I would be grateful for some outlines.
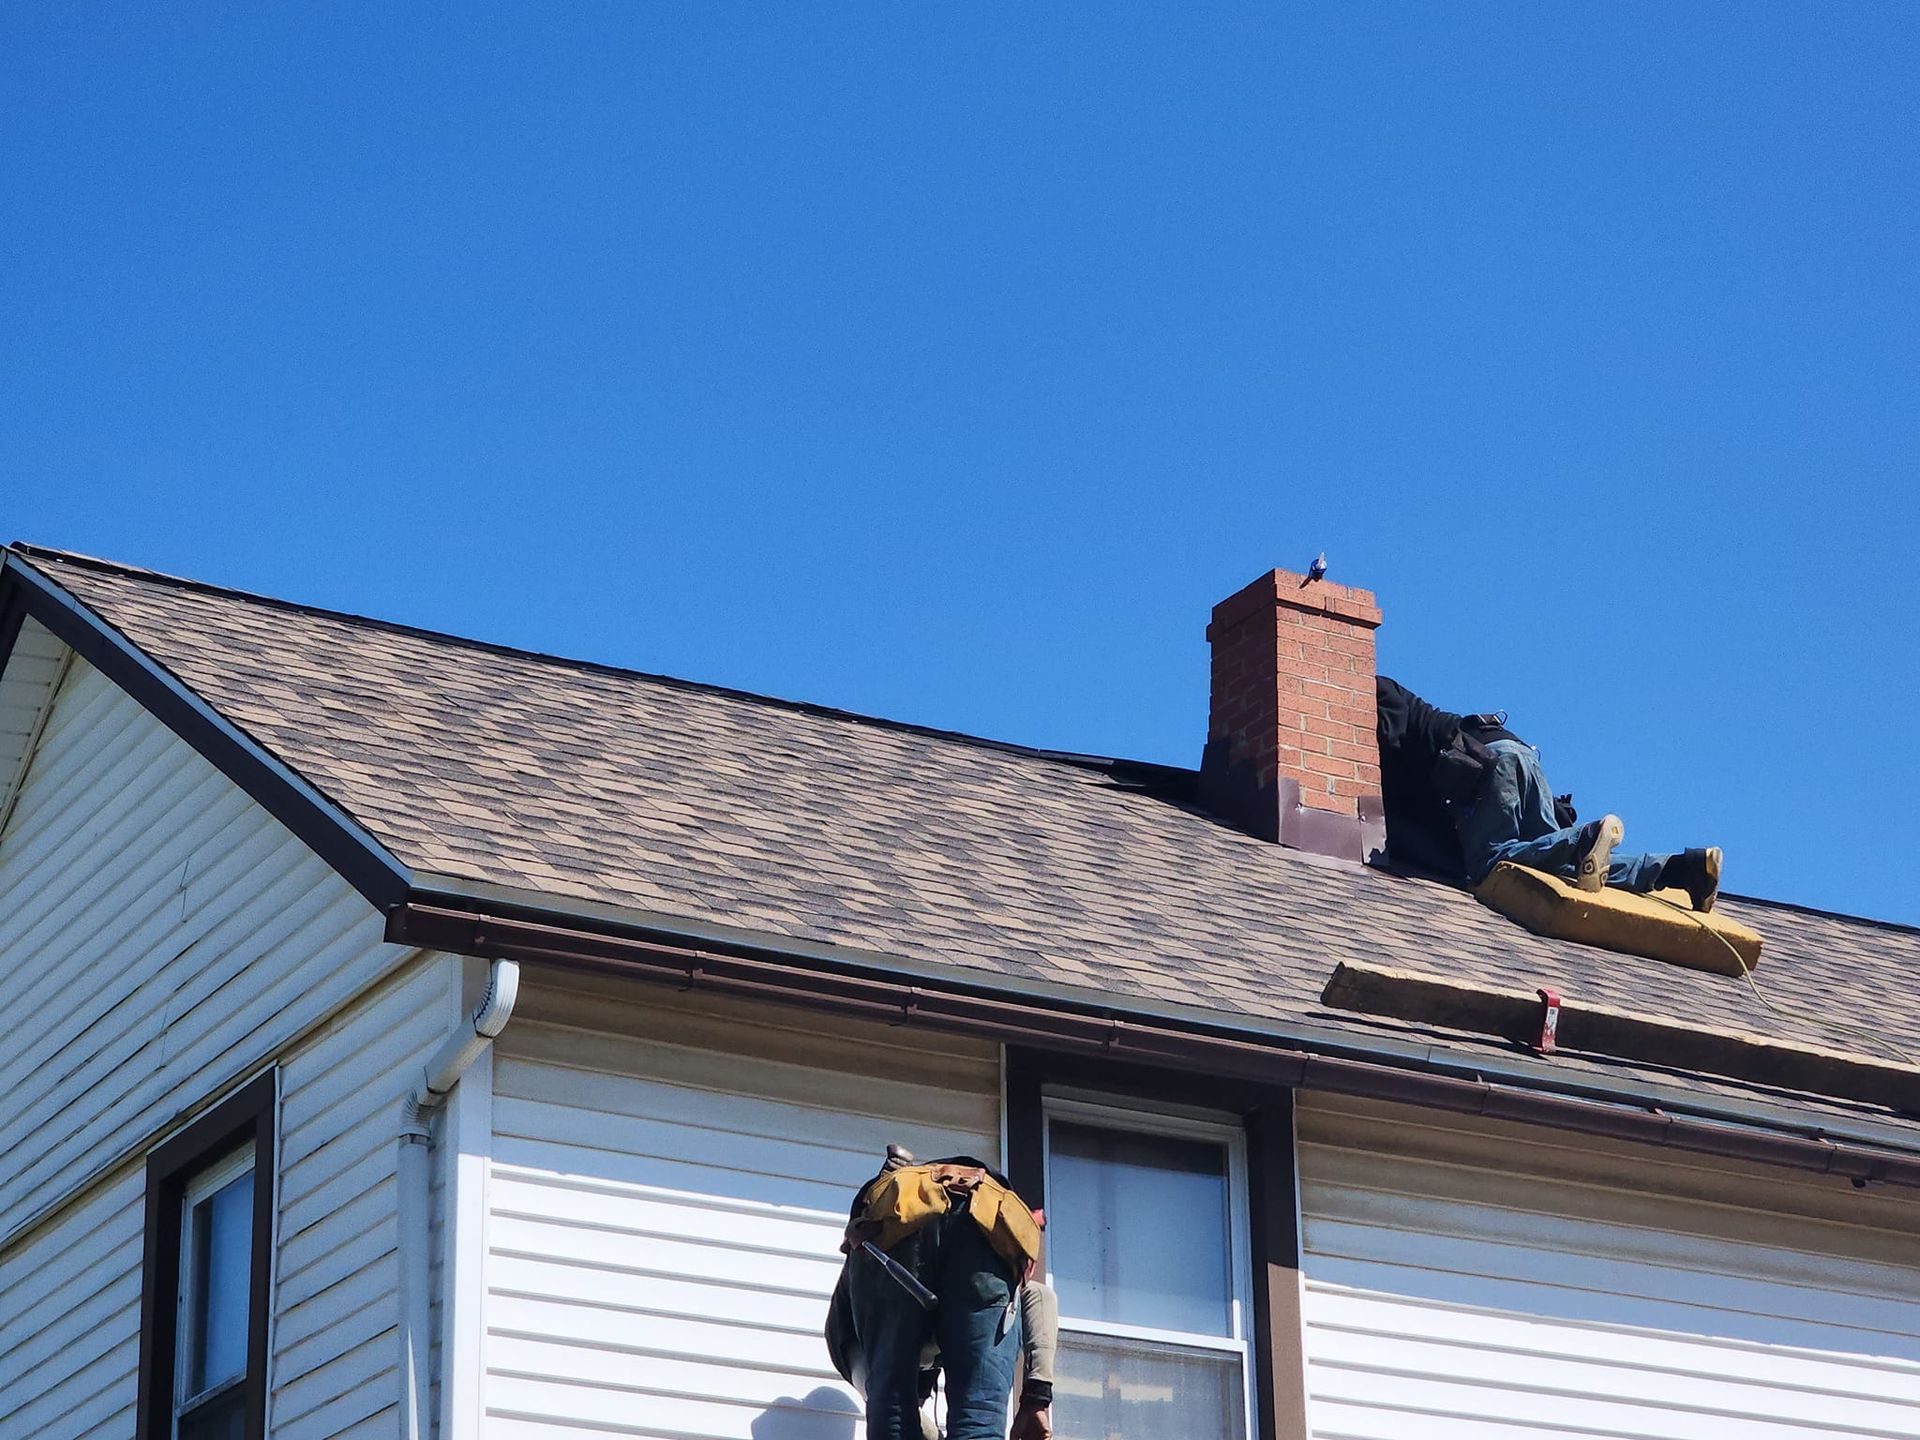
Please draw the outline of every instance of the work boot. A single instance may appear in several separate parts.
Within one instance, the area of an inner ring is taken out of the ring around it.
[[[1718,895],[1723,859],[1721,847],[1691,848],[1669,859],[1662,868],[1661,877],[1663,886],[1685,888],[1695,911],[1703,914],[1711,911]]]
[[[1598,892],[1605,887],[1613,849],[1623,840],[1624,824],[1617,815],[1608,814],[1583,826],[1578,834],[1574,860],[1577,887],[1583,891]]]

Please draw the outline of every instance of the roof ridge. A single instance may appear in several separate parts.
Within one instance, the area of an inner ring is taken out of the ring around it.
[[[757,704],[819,718],[860,725],[1096,771],[1180,790],[1188,789],[1198,772],[1189,768],[1156,762],[1037,747],[825,705],[474,638],[450,632],[291,600],[29,542],[16,541],[5,547],[29,559],[68,565],[292,613],[314,616],[387,632],[454,644],[465,648],[588,672],[641,680],[687,691]]]

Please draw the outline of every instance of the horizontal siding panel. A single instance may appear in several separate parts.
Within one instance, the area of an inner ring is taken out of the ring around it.
[[[1313,1393],[1335,1403],[1372,1405],[1413,1417],[1472,1417],[1481,1422],[1592,1436],[1629,1437],[1633,1440],[1803,1440],[1810,1435],[1870,1437],[1874,1440],[1912,1440],[1912,1412],[1894,1410],[1896,1428],[1856,1423],[1857,1414],[1835,1405],[1813,1424],[1781,1416],[1763,1391],[1748,1392],[1739,1411],[1717,1409],[1681,1389],[1664,1399],[1640,1403],[1604,1391],[1555,1389],[1534,1384],[1531,1375],[1516,1373],[1478,1385],[1453,1377],[1329,1371],[1309,1366],[1309,1383],[1327,1387]]]
[[[609,1277],[597,1262],[584,1264],[496,1251],[488,1262],[490,1290],[494,1295],[614,1308],[620,1303],[661,1316],[760,1326],[771,1332],[818,1334],[823,1318],[818,1290],[786,1292],[730,1284],[718,1276],[648,1276],[630,1292],[644,1300],[621,1302],[607,1298],[617,1276]]]
[[[0,1417],[0,1435],[30,1437],[34,1440],[88,1440],[97,1435],[104,1418],[132,1408],[137,1398],[138,1315],[127,1332],[118,1337],[98,1337],[77,1349],[73,1368],[56,1383],[29,1398]]]
[[[500,1134],[522,1142],[524,1153],[572,1152],[581,1174],[597,1174],[596,1161],[585,1152],[596,1151],[638,1158],[668,1159],[692,1153],[705,1168],[749,1174],[772,1174],[809,1186],[846,1187],[871,1176],[876,1166],[874,1148],[843,1143],[839,1136],[788,1140],[785,1136],[808,1135],[803,1124],[761,1131],[718,1129],[701,1121],[697,1114],[710,1100],[703,1092],[690,1092],[689,1103],[695,1112],[687,1121],[646,1119],[602,1110],[502,1097],[495,1104]],[[689,1136],[696,1133],[703,1138],[697,1149],[689,1149]],[[899,1136],[903,1127],[893,1126],[888,1133]]]
[[[261,1063],[307,1026],[398,962],[407,952],[383,942],[381,917],[295,838],[142,708],[85,663],[76,661],[53,709],[0,849],[0,1003],[19,1019],[22,1042],[0,1054],[0,1083],[14,1100],[0,1127],[8,1164],[0,1179],[0,1235],[60,1200],[73,1185]]]
[[[493,1374],[546,1379],[583,1387],[601,1387],[611,1374],[635,1376],[634,1393],[693,1397],[766,1407],[791,1394],[796,1380],[810,1381],[813,1388],[839,1385],[839,1378],[824,1361],[824,1346],[816,1342],[812,1363],[784,1369],[770,1357],[764,1362],[712,1361],[649,1348],[633,1348],[583,1336],[533,1337],[490,1330],[488,1354]]]
[[[504,1297],[490,1316],[490,1333],[501,1339],[489,1349],[492,1360],[500,1367],[524,1373],[548,1373],[539,1367],[511,1361],[513,1342],[533,1342],[583,1351],[582,1363],[600,1375],[611,1361],[599,1352],[618,1352],[796,1374],[816,1374],[823,1383],[833,1381],[818,1326],[780,1330],[747,1316],[730,1322],[654,1313],[655,1298],[648,1287],[604,1285],[599,1299],[569,1303],[523,1296]]]
[[[370,1376],[362,1383],[296,1419],[285,1422],[275,1421],[272,1440],[332,1440],[341,1434],[354,1432],[373,1417],[386,1415],[388,1436],[397,1435],[396,1404],[390,1399],[383,1402],[377,1397],[395,1395],[398,1390],[397,1372],[390,1368],[385,1374]]]
[[[333,1356],[324,1365],[310,1368],[290,1380],[282,1381],[276,1377],[274,1415],[276,1430],[299,1428],[301,1421],[323,1408],[335,1406],[345,1397],[370,1395],[385,1382],[390,1383],[397,1360],[397,1342],[389,1331],[375,1330]]]
[[[749,1204],[735,1199],[671,1192],[652,1192],[638,1187],[603,1184],[596,1186],[500,1167],[495,1174],[492,1189],[494,1215],[572,1226],[607,1236],[670,1236],[712,1244],[735,1244],[748,1224],[761,1253],[812,1258],[837,1247],[846,1216],[837,1212],[798,1212],[784,1205]]]
[[[1351,1346],[1379,1347],[1372,1353],[1382,1356],[1398,1346],[1457,1345],[1469,1333],[1477,1349],[1501,1356],[1515,1370],[1542,1361],[1571,1358],[1614,1367],[1776,1384],[1786,1390],[1851,1398],[1887,1398],[1920,1411],[1920,1364],[1894,1356],[1853,1354],[1735,1339],[1724,1334],[1696,1335],[1671,1327],[1571,1321],[1492,1308],[1403,1303],[1379,1292],[1349,1291],[1317,1282],[1309,1287],[1315,1319],[1314,1354],[1352,1364]]]
[[[0,1260],[0,1435],[64,1440],[110,1434],[115,1423],[134,1403],[145,1183],[136,1171],[98,1187],[25,1245]]]
[[[912,1082],[976,1098],[993,1093],[998,1080],[998,1053],[993,1045],[931,1031],[913,1031],[796,1008],[733,998],[720,999],[674,990],[635,987],[626,982],[583,974],[571,977],[565,985],[538,985],[524,994],[516,1014],[516,1028],[526,1025],[515,1045],[536,1043],[540,1028],[550,1026],[572,1033],[580,1043],[611,1047],[626,1053],[626,1062],[611,1064],[593,1051],[591,1068],[670,1078],[671,1068],[703,1055],[708,1060],[749,1054],[754,1064],[736,1078],[753,1093],[770,1066],[797,1066],[823,1080],[838,1076]],[[740,1042],[751,1035],[750,1053]]]
[[[392,1277],[381,1267],[370,1265],[351,1270],[325,1288],[298,1296],[282,1285],[277,1293],[279,1323],[276,1334],[280,1365],[288,1366],[288,1374],[298,1374],[372,1333],[368,1328],[354,1331],[352,1341],[342,1343],[336,1335],[326,1343],[335,1345],[334,1350],[302,1349],[315,1339],[348,1324],[364,1324],[369,1318],[389,1325],[397,1323]]]
[[[9,1319],[8,1331],[26,1336],[24,1342],[0,1352],[0,1395],[20,1393],[46,1384],[46,1374],[57,1367],[68,1366],[93,1343],[122,1329],[127,1322],[137,1329],[137,1315],[141,1294],[141,1276],[137,1263],[131,1272],[114,1265],[103,1287],[82,1294],[68,1288],[48,1291],[36,1309],[43,1314],[26,1313]],[[88,1275],[89,1283],[107,1277],[100,1275]],[[102,1263],[101,1271],[107,1271],[111,1261]]]
[[[563,1436],[594,1432],[688,1440],[757,1440],[754,1427],[784,1439],[806,1433],[796,1426],[816,1426],[821,1440],[844,1440],[859,1410],[840,1387],[820,1386],[818,1400],[808,1403],[815,1391],[782,1397],[772,1404],[737,1403],[702,1397],[664,1394],[639,1387],[570,1384],[528,1377],[491,1375],[488,1434]],[[525,1428],[499,1424],[501,1419],[537,1422]]]
[[[1516,1391],[1522,1403],[1539,1407],[1540,1397],[1549,1397],[1556,1420],[1586,1429],[1619,1428],[1612,1410],[1646,1408],[1694,1416],[1701,1426],[1716,1418],[1734,1420],[1762,1415],[1812,1431],[1825,1427],[1900,1434],[1917,1413],[1909,1400],[1840,1393],[1823,1383],[1806,1389],[1790,1384],[1785,1372],[1731,1377],[1718,1364],[1724,1357],[1707,1341],[1692,1347],[1692,1353],[1662,1337],[1650,1337],[1642,1354],[1613,1363],[1507,1350],[1487,1343],[1480,1327],[1463,1322],[1455,1335],[1440,1341],[1412,1341],[1371,1334],[1318,1334],[1308,1356],[1318,1393],[1330,1396],[1384,1397],[1390,1384],[1444,1377],[1440,1384],[1484,1391]],[[1684,1368],[1662,1368],[1660,1360],[1688,1362]],[[1593,1409],[1594,1397],[1605,1397],[1606,1409]]]
[[[1843,1287],[1821,1288],[1815,1267],[1782,1254],[1767,1255],[1761,1274],[1672,1267],[1654,1256],[1637,1263],[1628,1255],[1602,1256],[1576,1244],[1564,1250],[1489,1240],[1445,1230],[1443,1219],[1415,1211],[1411,1216],[1434,1228],[1421,1230],[1354,1226],[1319,1219],[1309,1224],[1306,1242],[1321,1262],[1315,1277],[1352,1288],[1367,1288],[1388,1276],[1425,1298],[1459,1301],[1466,1294],[1496,1294],[1590,1314],[1597,1308],[1649,1305],[1670,1316],[1676,1308],[1720,1312],[1731,1325],[1762,1326],[1784,1314],[1816,1327],[1841,1327],[1899,1335],[1913,1320],[1913,1302],[1862,1294]],[[1365,1258],[1350,1258],[1361,1248]]]
[[[1833,1179],[1820,1189],[1729,1184],[1730,1176],[1696,1177],[1680,1191],[1661,1186],[1687,1174],[1670,1164],[1644,1171],[1630,1155],[1595,1173],[1563,1178],[1526,1172],[1529,1162],[1554,1162],[1555,1148],[1538,1144],[1506,1148],[1504,1155],[1463,1154],[1455,1164],[1400,1154],[1401,1132],[1381,1131],[1378,1137],[1394,1149],[1395,1164],[1384,1168],[1367,1152],[1325,1145],[1303,1147],[1314,1159],[1309,1185],[1329,1196],[1321,1211],[1360,1220],[1380,1209],[1420,1204],[1478,1210],[1500,1225],[1525,1215],[1592,1219],[1615,1231],[1637,1231],[1636,1246],[1663,1245],[1671,1255],[1699,1254],[1714,1246],[1737,1246],[1751,1255],[1769,1248],[1904,1272],[1920,1264],[1920,1229],[1914,1229],[1910,1201],[1895,1200],[1891,1210],[1883,1193],[1863,1192]],[[1749,1202],[1756,1192],[1777,1199],[1780,1208],[1757,1212]],[[1517,1193],[1508,1177],[1515,1172],[1527,1175],[1523,1193]]]
[[[104,1264],[116,1272],[129,1266],[137,1272],[143,1229],[143,1185],[124,1175],[80,1199],[31,1243],[0,1259],[0,1315],[33,1315],[36,1298],[86,1285],[88,1274]]]
[[[303,1185],[312,1185],[296,1195],[287,1195],[282,1204],[283,1250],[291,1258],[310,1241],[309,1232],[335,1219],[350,1206],[366,1197],[379,1196],[382,1203],[392,1197],[382,1192],[395,1172],[394,1138],[363,1126],[348,1131],[305,1158],[300,1178]],[[397,1127],[397,1101],[393,1108]]]
[[[997,1154],[997,1066],[988,1047],[946,1049],[930,1063],[961,1087],[885,1084],[884,1070],[902,1060],[884,1026],[811,1035],[761,1008],[671,1001],[656,1014],[594,996],[605,1029],[594,1031],[572,999],[536,989],[528,996],[532,1024],[508,1028],[495,1063],[494,1138],[488,1185],[485,1406],[490,1437],[609,1433],[694,1439],[848,1440],[857,1423],[858,1403],[829,1368],[821,1335],[827,1299],[840,1270],[839,1243],[852,1190],[875,1172],[889,1140],[929,1153]]]
[[[698,1047],[691,1041],[705,1030],[696,1016],[661,1039],[641,1040],[517,1018],[509,1055],[581,1071],[648,1080],[714,1094],[784,1102],[804,1100],[819,1122],[845,1116],[842,1133],[862,1134],[862,1125],[875,1117],[904,1119],[944,1132],[974,1135],[997,1133],[996,1071],[961,1057],[936,1054],[918,1059],[908,1053],[860,1056],[871,1065],[877,1058],[895,1061],[891,1075],[835,1070],[835,1046],[821,1044],[821,1036],[755,1032],[768,1046],[744,1067],[738,1057]],[[664,1016],[648,1015],[653,1024],[680,1015],[669,1009]]]
[[[60,1088],[75,1091],[73,1113],[80,1118],[74,1128],[42,1157],[31,1174],[47,1178],[53,1170],[85,1173],[102,1134],[141,1133],[180,1094],[200,1087],[184,1077],[241,1074],[273,1049],[272,1031],[293,1029],[286,1017],[299,1014],[311,1001],[311,978],[262,963],[267,955],[310,954],[316,976],[327,976],[335,960],[360,961],[374,948],[379,926],[357,896],[338,896],[316,921],[277,944],[271,934],[255,935],[250,955],[218,960],[224,987],[207,993],[177,992],[161,1028],[147,1036],[132,1034],[90,1062],[91,1084],[85,1076]],[[335,972],[345,990],[350,984],[343,972]]]
[[[636,1235],[619,1237],[495,1215],[489,1231],[489,1243],[497,1253],[549,1258],[577,1266],[587,1265],[611,1287],[632,1288],[632,1277],[697,1274],[711,1281],[751,1290],[825,1297],[830,1293],[840,1263],[832,1246],[809,1260],[769,1253],[756,1244],[751,1226],[741,1225],[732,1243],[717,1244]]]
[[[517,1038],[501,1065],[504,1073],[496,1087],[503,1095],[642,1119],[659,1116],[661,1097],[673,1094],[676,1120],[730,1133],[763,1136],[804,1133],[809,1143],[863,1152],[869,1145],[875,1121],[906,1128],[926,1148],[975,1144],[978,1135],[997,1131],[997,1115],[980,1096],[955,1096],[927,1086],[904,1084],[884,1088],[873,1081],[758,1061],[748,1064],[702,1056],[692,1065],[681,1047],[649,1047],[660,1067],[648,1076],[596,1070],[574,1059],[533,1062],[526,1058],[526,1041],[550,1038],[544,1033]],[[950,1117],[944,1126],[927,1118],[943,1111]],[[621,1057],[631,1064],[638,1059],[629,1050]]]
[[[1920,1237],[1910,1193],[1887,1187],[1854,1188],[1845,1178],[1437,1111],[1424,1112],[1308,1092],[1297,1109],[1300,1149],[1314,1158],[1304,1185],[1340,1184],[1476,1203],[1511,1204],[1515,1199],[1513,1176],[1523,1176],[1528,1205],[1544,1213],[1582,1215],[1711,1237],[1760,1240],[1773,1233],[1802,1249],[1920,1264]],[[1754,1197],[1766,1196],[1766,1209],[1755,1211]],[[1800,1220],[1821,1222],[1806,1229]]]
[[[290,1375],[304,1377],[322,1372],[332,1361],[369,1342],[379,1343],[383,1336],[390,1347],[396,1347],[397,1310],[391,1290],[385,1284],[373,1283],[366,1288],[364,1302],[350,1309],[351,1301],[338,1297],[328,1306],[305,1306],[308,1325],[301,1334],[290,1335],[284,1322],[277,1337],[277,1368]]]
[[[843,1207],[851,1199],[845,1184],[718,1167],[695,1160],[683,1160],[504,1137],[496,1138],[495,1155],[502,1163],[554,1178],[577,1178],[592,1185],[618,1185],[692,1195],[715,1194],[746,1204],[787,1205],[816,1214],[829,1214],[836,1203]],[[666,1132],[690,1138],[701,1133],[692,1126]],[[869,1176],[878,1165],[869,1164]]]
[[[1601,1143],[1589,1152],[1384,1106],[1303,1104],[1300,1154],[1310,1415],[1314,1436],[1381,1440],[1556,1435],[1633,1440],[1785,1440],[1789,1436],[1911,1437],[1920,1430],[1920,1289],[1911,1210],[1890,1212],[1876,1196],[1851,1207],[1839,1191],[1788,1183],[1776,1189]],[[1788,1208],[1755,1207],[1761,1195]]]
[[[287,1061],[283,1078],[283,1168],[272,1412],[275,1440],[313,1440],[353,1432],[385,1412],[390,1430],[398,1392],[397,1353],[398,1295],[396,1154],[400,1101],[459,1014],[460,961],[434,955],[335,1017]]]
[[[328,1218],[327,1225],[307,1231],[281,1247],[283,1294],[297,1304],[369,1266],[385,1261],[394,1251],[397,1233],[396,1187],[391,1168],[379,1185],[357,1196]]]

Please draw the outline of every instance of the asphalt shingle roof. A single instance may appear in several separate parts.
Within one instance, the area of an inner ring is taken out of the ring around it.
[[[1920,1054],[1920,931],[1741,899],[1722,903],[1767,940],[1758,978],[1779,1014],[1761,1008],[1743,982],[1526,933],[1449,886],[1313,859],[1258,840],[1165,793],[1059,757],[327,613],[37,550],[28,559],[353,817],[412,870],[890,955],[978,979],[1010,977],[1266,1020],[1353,1023],[1318,1002],[1335,962],[1364,960],[1520,990],[1550,984],[1569,996],[1670,1019],[1862,1051],[1861,1039],[1829,1022],[1868,1026],[1910,1054]]]

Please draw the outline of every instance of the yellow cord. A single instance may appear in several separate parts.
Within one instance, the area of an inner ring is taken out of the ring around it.
[[[1690,906],[1683,907],[1659,894],[1649,894],[1649,898],[1670,906],[1698,924],[1722,944],[1734,958],[1740,974],[1757,1001],[1767,1010],[1784,1021],[1809,1025],[1816,1029],[1825,1029],[1863,1038],[1870,1044],[1884,1048],[1903,1064],[1914,1064],[1913,1058],[1897,1045],[1875,1032],[1836,1021],[1806,1014],[1796,1016],[1778,1007],[1761,991],[1753,977],[1752,968],[1724,934],[1709,923]]]

